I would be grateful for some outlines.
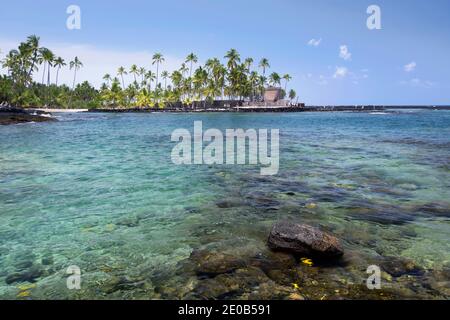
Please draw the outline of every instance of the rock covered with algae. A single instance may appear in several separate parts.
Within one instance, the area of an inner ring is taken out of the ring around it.
[[[312,226],[284,221],[275,224],[270,233],[268,241],[269,248],[276,251],[282,251],[291,253],[296,255],[309,256],[319,256],[323,258],[338,258],[344,255],[344,249],[339,239],[332,235]]]

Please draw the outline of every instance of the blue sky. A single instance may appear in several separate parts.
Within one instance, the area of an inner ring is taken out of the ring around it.
[[[444,0],[314,0],[176,0],[154,1],[134,0],[122,1],[48,0],[34,1],[17,0],[2,2],[2,17],[0,21],[0,49],[4,53],[31,34],[39,34],[43,43],[68,60],[77,54],[85,65],[78,78],[99,85],[104,73],[114,74],[118,66],[128,67],[133,63],[151,68],[151,53],[160,50],[166,57],[165,68],[171,71],[179,65],[188,53],[195,52],[203,63],[209,57],[223,57],[228,48],[236,48],[243,58],[250,56],[257,61],[262,57],[269,58],[273,71],[292,74],[294,80],[288,85],[296,90],[303,102],[313,104],[450,104],[450,0]],[[80,6],[82,14],[82,30],[67,30],[66,25],[66,8],[72,4]],[[381,8],[382,30],[369,30],[366,25],[367,7],[374,3]],[[70,82],[70,73],[66,70],[61,77],[64,82]],[[308,44],[312,39],[316,40],[316,46]],[[340,56],[343,45],[347,50]]]

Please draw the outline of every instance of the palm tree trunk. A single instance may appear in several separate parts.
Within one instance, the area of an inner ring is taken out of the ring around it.
[[[156,83],[156,89],[158,87],[159,77],[159,62],[157,62],[157,68]]]
[[[189,86],[189,97],[191,100],[192,96],[192,88],[191,84],[192,78],[192,74],[193,62],[191,59],[190,68],[190,75],[189,79],[190,77]]]
[[[44,66],[42,78],[42,86],[44,83],[45,76],[46,70],[46,62],[44,62]]]
[[[30,78],[32,71],[34,68],[37,58],[37,51],[35,51],[33,58],[31,67],[30,68],[28,73],[28,77],[26,78]],[[30,79],[30,84],[32,83],[32,79]]]
[[[51,85],[50,84],[50,64],[49,64],[47,72],[47,86]]]
[[[75,66],[74,76],[72,90],[74,90],[76,80],[76,76],[77,70]]]
[[[58,67],[56,77],[56,86],[58,86],[58,84],[59,72],[61,67]]]
[[[76,79],[77,68],[75,66],[74,75],[72,89],[71,95],[70,96],[69,103],[68,107],[70,108],[71,107],[72,97],[73,99],[74,90]]]

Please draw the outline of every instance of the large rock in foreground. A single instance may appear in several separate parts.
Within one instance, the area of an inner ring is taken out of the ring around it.
[[[311,256],[318,256],[324,258],[338,258],[342,256],[344,252],[341,242],[335,237],[312,226],[283,221],[275,224],[272,229],[268,241],[268,245],[272,250],[288,252],[296,255]]]

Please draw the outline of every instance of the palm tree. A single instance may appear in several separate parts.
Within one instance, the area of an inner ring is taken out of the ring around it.
[[[134,82],[137,83],[136,77],[139,73],[139,71],[137,65],[133,64],[130,69],[130,74],[133,74],[134,78]]]
[[[269,60],[265,58],[262,58],[259,64],[259,67],[263,69],[263,75],[265,78],[266,69],[270,68]]]
[[[103,78],[103,79],[107,84],[109,88],[109,86],[110,84],[112,79],[110,74],[105,74]]]
[[[240,56],[236,49],[230,49],[225,56],[226,59],[228,59],[228,61],[227,65],[230,72],[234,70],[237,66],[237,65],[240,61]]]
[[[182,76],[183,78],[184,76],[184,74],[189,71],[188,66],[187,68],[186,63],[182,63],[180,68],[179,70]]]
[[[287,85],[290,80],[292,80],[292,77],[288,74],[286,74],[282,77],[285,81],[285,87],[284,89],[286,93],[287,91]]]
[[[122,88],[124,91],[125,87],[124,80],[124,75],[128,74],[127,73],[124,67],[120,66],[117,72],[118,76],[120,76],[122,81]]]
[[[254,61],[253,58],[246,58],[244,62],[244,64],[246,67],[248,72],[250,72],[251,67]]]
[[[40,38],[35,35],[32,35],[27,38],[27,43],[31,52],[32,56],[32,61],[31,65],[29,69],[27,78],[31,79],[31,73],[32,73],[35,66],[38,61],[38,57],[40,52]],[[32,81],[30,79],[30,84],[31,82]]]
[[[167,88],[167,78],[169,77],[169,73],[167,71],[163,71],[161,74],[162,78],[163,78],[165,83],[164,84],[164,89],[166,92]]]
[[[46,48],[43,48],[42,51],[42,58],[44,65],[44,71],[45,69],[45,64],[47,67],[47,86],[51,85],[50,84],[50,69],[52,66],[54,59],[55,61],[55,56],[52,51]]]
[[[190,53],[187,57],[186,59],[186,63],[190,63],[189,74],[190,81],[189,84],[189,91],[190,97],[192,94],[192,90],[191,86],[192,78],[193,64],[198,62],[198,58],[194,53]]]
[[[60,57],[59,57],[54,61],[54,65],[57,69],[56,80],[56,86],[58,86],[59,72],[61,68],[67,65],[64,60]]]
[[[297,95],[295,91],[292,89],[289,91],[289,97],[292,103],[293,98],[294,100],[296,96]]]
[[[269,80],[273,86],[280,85],[281,81],[281,78],[278,73],[273,72],[269,77]]]
[[[40,51],[40,57],[39,61],[44,64],[44,67],[42,77],[42,84],[44,84],[45,78],[47,68],[50,69],[50,64],[53,62],[54,58],[54,54],[49,49],[45,48],[41,48]]]
[[[157,69],[156,74],[156,87],[158,87],[159,83],[159,66],[162,62],[166,61],[161,53],[155,53],[152,58],[153,62],[152,61],[152,65],[156,64]]]
[[[253,101],[256,95],[256,89],[260,80],[260,78],[259,74],[255,71],[251,72],[249,79],[251,87],[252,93],[252,98],[251,100]]]
[[[156,79],[155,75],[150,69],[146,74],[145,76],[147,81],[148,81],[149,87],[149,93],[151,93],[151,86],[152,82]]]
[[[70,96],[69,103],[69,107],[71,107],[72,98],[74,93],[75,86],[76,80],[77,71],[83,66],[82,62],[79,60],[77,56],[76,56],[73,61],[70,61],[69,66],[70,70],[74,69],[74,75],[72,88],[72,92]]]
[[[198,61],[198,57],[193,53],[192,53],[188,55],[186,59],[186,63],[190,63],[190,66],[189,71],[190,77],[192,77],[193,65],[193,63],[197,63]]]
[[[145,76],[146,72],[146,69],[144,67],[140,67],[142,68],[139,68],[139,74],[141,77],[141,83],[145,82],[144,81]]]
[[[81,61],[79,60],[77,56],[76,56],[73,61],[72,60],[69,64],[70,70],[74,69],[74,76],[73,80],[72,91],[75,87],[75,85],[76,79],[77,71],[83,67],[83,65]]]

